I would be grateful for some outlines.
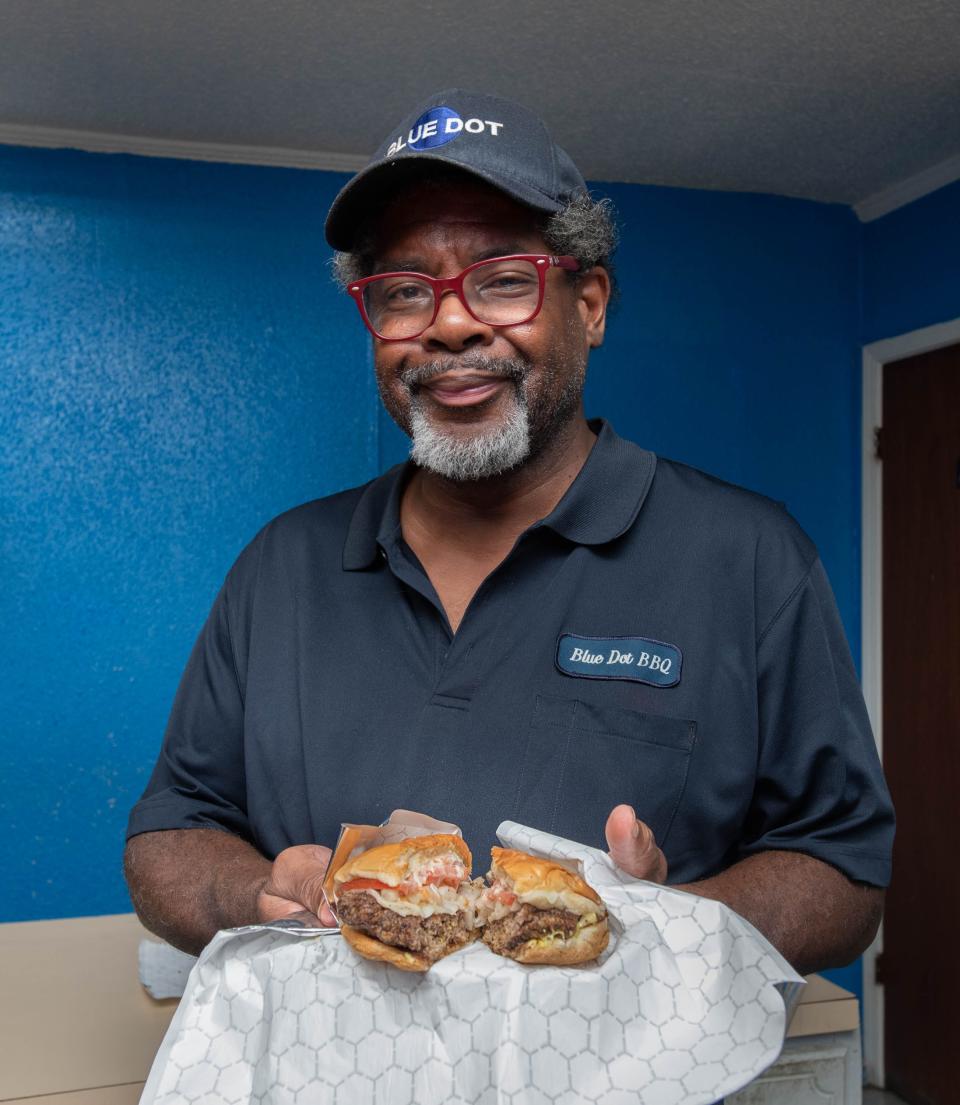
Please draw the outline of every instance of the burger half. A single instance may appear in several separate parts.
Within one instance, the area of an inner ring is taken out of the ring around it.
[[[334,899],[343,937],[364,957],[387,962],[407,971],[426,971],[434,962],[469,943],[477,934],[476,904],[483,886],[482,880],[470,881],[472,856],[462,838],[446,834],[431,834],[371,848],[344,864],[334,875]]]
[[[482,939],[496,953],[527,964],[571,965],[594,959],[606,948],[609,937],[606,910],[599,895],[580,877],[559,864],[518,851],[494,847],[488,885],[484,890],[477,908],[483,926]]]

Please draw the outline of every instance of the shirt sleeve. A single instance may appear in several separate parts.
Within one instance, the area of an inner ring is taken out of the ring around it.
[[[194,646],[174,700],[160,755],[144,794],[131,811],[126,838],[145,832],[173,829],[210,828],[231,832],[251,841],[252,836],[245,808],[245,778],[242,748],[243,704],[231,638],[227,588],[225,583]]]
[[[757,648],[757,664],[760,747],[755,792],[741,847],[742,856],[769,850],[795,850],[830,863],[852,879],[883,887],[889,884],[894,815],[859,684],[829,582],[817,558],[761,633]]]

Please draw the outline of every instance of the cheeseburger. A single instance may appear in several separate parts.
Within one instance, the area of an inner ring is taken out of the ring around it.
[[[470,881],[472,856],[462,838],[446,834],[432,834],[371,848],[345,863],[334,875],[334,900],[343,936],[363,957],[382,960],[408,971],[426,971],[435,961],[469,943],[476,935],[476,903],[482,888],[482,880]]]
[[[483,927],[482,940],[496,953],[527,964],[573,965],[593,959],[603,951],[609,939],[606,911],[598,894],[580,877],[559,864],[518,851],[494,847],[488,885],[484,890],[477,908]]]

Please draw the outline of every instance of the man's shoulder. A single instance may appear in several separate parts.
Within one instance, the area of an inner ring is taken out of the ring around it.
[[[230,570],[229,580],[235,586],[249,583],[262,576],[265,562],[277,570],[285,566],[292,569],[298,566],[321,568],[326,564],[340,563],[345,542],[359,504],[379,480],[375,480],[300,504],[275,516],[262,527],[242,551]]]
[[[760,617],[777,608],[807,577],[818,558],[817,546],[783,503],[685,464],[658,457],[656,475],[647,505],[655,519],[656,532],[669,532],[684,545],[684,555],[700,564],[714,580],[723,580],[725,586],[747,588],[754,592]]]
[[[319,535],[329,535],[342,534],[349,525],[358,504],[366,492],[377,480],[372,480],[362,484],[302,503],[279,514],[269,521],[259,533],[279,538],[315,537]]]
[[[779,532],[793,540],[812,556],[816,556],[813,542],[789,512],[785,503],[721,478],[685,463],[658,456],[655,480],[651,492],[656,498],[657,505],[682,518],[688,511],[691,520],[713,528],[716,533],[728,533],[753,541],[764,534]]]

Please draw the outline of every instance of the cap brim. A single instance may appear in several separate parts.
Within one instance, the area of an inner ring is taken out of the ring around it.
[[[549,213],[560,211],[562,204],[525,183],[473,168],[443,154],[425,152],[377,162],[360,171],[340,191],[330,208],[325,224],[325,237],[331,248],[342,251],[354,250],[360,232],[373,216],[382,211],[385,201],[396,194],[407,182],[428,174],[430,165],[442,164],[485,182],[519,202],[538,211]]]

